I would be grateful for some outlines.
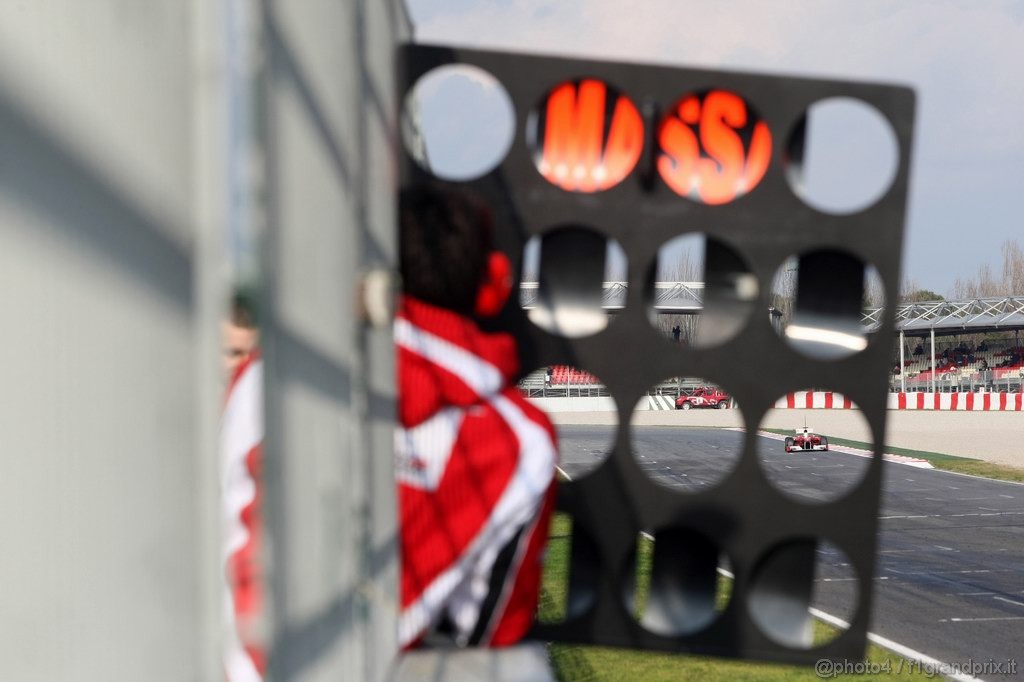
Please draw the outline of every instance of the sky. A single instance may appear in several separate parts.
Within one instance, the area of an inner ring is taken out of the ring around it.
[[[1024,77],[1024,2],[1015,0],[789,0],[785,3],[745,0],[406,0],[414,23],[417,42],[458,44],[470,47],[766,73],[878,81],[912,86],[918,97],[904,261],[904,279],[948,296],[957,278],[973,277],[984,263],[1000,269],[1000,245],[1008,239],[1024,243]]]

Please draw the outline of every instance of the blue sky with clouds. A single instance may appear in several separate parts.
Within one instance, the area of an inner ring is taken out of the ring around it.
[[[999,247],[1008,238],[1024,242],[1024,77],[1024,0],[789,0],[785,3],[743,0],[406,0],[415,24],[417,41],[455,43],[475,47],[573,55],[593,58],[652,61],[689,66],[897,82],[913,86],[919,97],[904,273],[919,285],[948,295],[956,278],[974,275],[982,264],[1000,266]]]

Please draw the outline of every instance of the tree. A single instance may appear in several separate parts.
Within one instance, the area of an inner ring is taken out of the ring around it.
[[[926,289],[915,289],[901,293],[900,299],[900,303],[911,303],[935,301],[940,301],[945,300],[943,296],[933,291]]]
[[[1017,242],[1006,241],[1003,246],[1003,281],[1008,291],[1008,295],[1024,295],[1024,252]]]
[[[799,262],[796,257],[791,257],[785,261],[774,277],[772,284],[771,297],[771,306],[781,314],[784,325],[788,324],[792,317],[794,311],[796,294],[798,269]]]
[[[1005,241],[1001,247],[1002,265],[1000,276],[996,277],[988,263],[981,266],[976,276],[963,279],[958,278],[954,283],[953,294],[956,298],[976,298],[1024,295],[1024,251],[1016,241]]]
[[[685,235],[670,242],[669,248],[663,248],[658,257],[655,282],[699,282],[704,280],[704,238],[699,235]],[[655,325],[662,333],[671,338],[673,326],[679,325],[681,331],[680,340],[687,346],[691,345],[696,337],[696,332],[699,316],[691,314],[681,315],[652,313],[655,317]]]
[[[1017,242],[1008,240],[1001,245],[1002,267],[999,277],[994,274],[991,266],[984,264],[979,268],[977,275],[963,279],[959,278],[954,282],[953,295],[956,299],[990,298],[1024,295],[1024,251]],[[974,334],[963,337],[968,344],[975,345],[983,339],[991,343],[1001,343],[1006,341],[1009,335],[1003,331],[985,334]]]
[[[946,300],[943,296],[933,291],[920,287],[918,283],[912,279],[905,279],[901,284],[898,302],[901,304],[908,303],[935,301]]]

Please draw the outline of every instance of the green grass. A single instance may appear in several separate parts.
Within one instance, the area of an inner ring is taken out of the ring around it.
[[[1000,480],[1019,482],[1024,482],[1024,468],[992,463],[977,459],[953,455],[889,446],[885,446],[885,453],[919,458],[929,461],[936,469]],[[869,443],[829,436],[829,444],[851,447],[868,450],[872,447]],[[762,430],[781,435],[790,435],[790,431],[781,429],[769,428]]]
[[[780,664],[745,662],[690,655],[552,643],[547,646],[557,680],[565,682],[592,681],[597,682],[631,680],[675,682],[682,680],[757,680],[782,682],[792,680],[811,682],[820,679],[811,668]],[[564,618],[568,581],[571,520],[563,514],[557,514],[553,520],[546,559],[538,618],[542,621],[555,622]],[[868,652],[867,662],[889,668],[891,672],[878,675],[858,675],[859,680],[886,680],[912,676],[909,662],[872,644]],[[642,539],[638,548],[636,605],[639,614],[646,603],[654,542]],[[823,643],[833,638],[839,631],[824,623],[815,622],[814,638],[816,643]],[[722,576],[719,586],[719,607],[724,608],[732,582]]]

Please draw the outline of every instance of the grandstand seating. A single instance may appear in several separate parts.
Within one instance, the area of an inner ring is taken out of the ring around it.
[[[546,382],[546,368],[536,370],[525,377],[519,383],[519,389],[527,397],[603,396],[608,395],[608,390],[594,374],[568,366],[552,366],[552,374],[550,383]],[[682,394],[691,394],[694,390],[709,385],[705,379],[697,377],[672,377],[648,389],[648,395],[677,397]]]
[[[552,385],[596,385],[601,382],[593,375],[588,372],[580,370],[568,366],[560,365],[552,367]]]
[[[936,363],[940,365],[935,371],[936,379],[942,379],[945,375],[955,372],[963,379],[979,374],[985,368],[993,371],[992,378],[999,379],[1018,376],[1024,367],[1024,347],[1014,347],[1009,343],[1004,347],[989,347],[986,351],[971,350],[963,354],[950,344],[936,349]],[[930,352],[926,349],[923,355],[912,356],[905,359],[903,368],[909,382],[930,382],[932,373]],[[946,360],[949,364],[942,366],[939,360]],[[893,365],[898,366],[898,358]]]
[[[575,386],[600,385],[600,381],[590,373],[567,366],[552,366],[551,386]],[[546,370],[540,369],[530,374],[519,383],[522,388],[537,388],[544,387]]]
[[[603,396],[608,394],[606,389],[594,374],[563,365],[552,367],[551,383],[546,382],[546,368],[537,370],[524,377],[519,383],[519,387],[523,394],[528,397],[590,396]]]

